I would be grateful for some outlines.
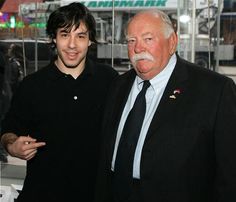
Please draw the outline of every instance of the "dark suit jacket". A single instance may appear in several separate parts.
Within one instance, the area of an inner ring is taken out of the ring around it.
[[[169,80],[159,105],[155,113],[146,137],[142,152],[140,174],[141,172],[141,195],[144,202],[236,202],[236,88],[235,84],[232,80],[221,75],[203,68],[197,66],[183,60],[178,57],[176,66]],[[136,75],[133,69],[119,77],[112,86],[104,119],[104,131],[103,129],[104,141],[102,151],[101,165],[98,176],[98,185],[96,201],[105,202],[112,202],[111,195],[111,183],[112,177],[110,169],[117,129],[121,115]],[[173,93],[178,89],[180,93]],[[172,98],[174,94],[176,99]]]

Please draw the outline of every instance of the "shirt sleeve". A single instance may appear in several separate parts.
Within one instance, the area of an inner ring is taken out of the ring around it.
[[[22,81],[12,98],[10,107],[4,118],[2,122],[2,126],[1,133],[2,134],[9,132],[15,133],[17,135],[26,135],[29,133],[31,125],[32,115],[31,101],[32,94],[30,97],[30,93],[32,86],[28,83],[24,81]]]
[[[236,95],[236,87],[235,83],[231,80],[230,80],[225,83],[219,104],[216,122],[215,125],[215,141],[216,163],[216,192],[215,196],[217,197],[217,201],[222,202],[236,201],[236,155]]]

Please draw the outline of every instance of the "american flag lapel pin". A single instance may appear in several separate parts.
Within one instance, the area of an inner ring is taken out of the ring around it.
[[[182,93],[181,92],[181,90],[180,89],[176,89],[172,92],[174,93],[168,97],[171,99],[176,99],[178,94]]]

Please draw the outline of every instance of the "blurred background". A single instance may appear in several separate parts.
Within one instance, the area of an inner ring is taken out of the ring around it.
[[[177,32],[179,41],[177,52],[180,56],[203,67],[223,74],[231,78],[236,82],[236,0],[82,0],[81,2],[89,8],[96,19],[97,33],[97,39],[99,43],[90,47],[89,56],[101,62],[109,64],[121,74],[132,68],[127,56],[127,46],[124,34],[124,28],[129,18],[131,17],[138,11],[151,8],[159,8],[169,15]],[[0,0],[0,88],[2,86],[4,75],[7,71],[11,62],[16,60],[15,67],[17,73],[13,81],[18,82],[24,77],[37,71],[42,68],[50,62],[55,54],[50,48],[48,44],[48,39],[46,35],[45,28],[48,17],[52,11],[61,6],[77,0],[63,0],[59,1],[49,0]],[[0,187],[9,186],[13,184],[23,184],[25,173],[25,162],[8,156],[0,146],[1,176]],[[0,119],[3,116],[8,106],[2,104],[4,98],[0,97]],[[10,101],[11,95],[6,98]],[[2,89],[3,94],[8,93]]]

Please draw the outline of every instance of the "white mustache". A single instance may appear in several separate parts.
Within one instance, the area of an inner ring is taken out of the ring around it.
[[[135,63],[139,60],[147,60],[154,61],[154,60],[153,56],[148,53],[144,52],[141,53],[137,54],[136,54],[131,58],[133,59],[131,59],[134,64],[137,64]]]

